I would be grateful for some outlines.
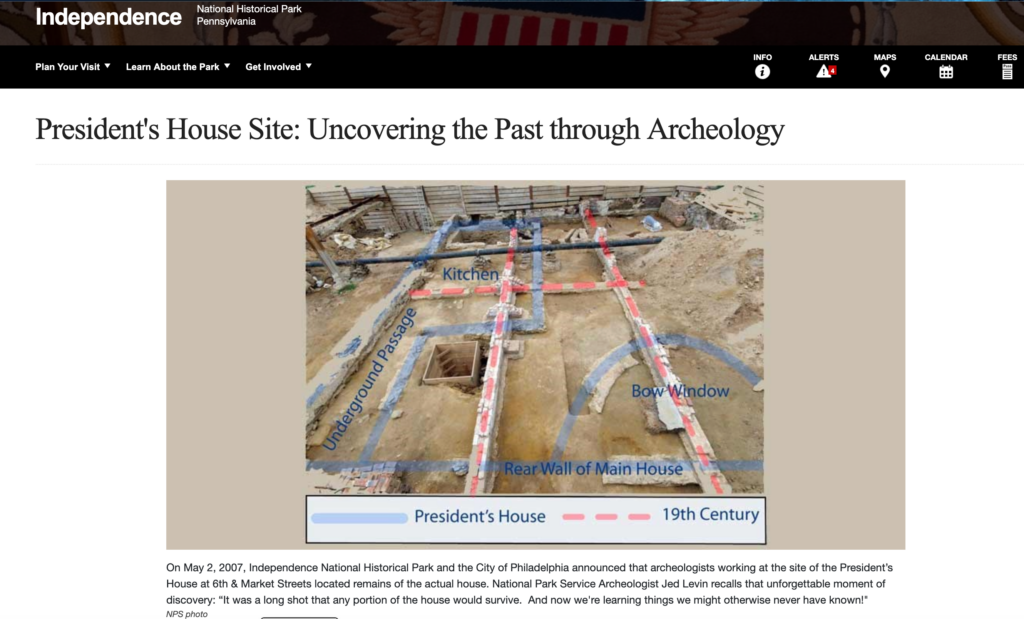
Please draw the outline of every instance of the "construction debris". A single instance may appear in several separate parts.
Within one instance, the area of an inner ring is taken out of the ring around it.
[[[306,290],[307,294],[315,290],[322,288],[325,284],[323,280],[321,280],[311,273],[307,271],[306,274]]]
[[[556,252],[550,251],[544,253],[542,267],[544,272],[554,272],[559,271],[561,267],[561,263]]]
[[[392,235],[385,235],[385,237],[371,238],[358,238],[348,234],[340,233],[335,233],[329,238],[337,245],[339,249],[354,250],[359,249],[363,251],[380,251],[388,248],[392,245],[389,239]]]
[[[735,230],[740,226],[735,220],[724,216],[697,203],[692,203],[687,207],[686,214],[688,223],[693,229],[704,230]]]
[[[674,227],[681,228],[687,223],[686,210],[689,205],[685,200],[673,197],[668,197],[662,203],[657,214],[663,218],[670,222]]]
[[[338,247],[343,249],[354,250],[356,247],[356,239],[350,235],[346,234],[336,233],[331,236],[331,238]]]
[[[763,219],[763,200],[762,193],[757,189],[739,185],[710,188],[707,188],[694,198],[694,203],[736,224],[743,224],[748,221]]]
[[[523,340],[506,340],[504,344],[506,354],[508,359],[513,360],[523,359],[525,352],[525,345]]]
[[[373,200],[357,205],[353,208],[345,209],[331,214],[309,224],[319,238],[326,238],[349,224],[360,225],[363,216],[384,206],[384,201]]]
[[[585,230],[581,228],[576,228],[568,231],[560,237],[560,243],[574,243],[587,241],[587,235]]]
[[[681,430],[684,426],[682,419],[674,404],[671,396],[665,393],[656,397],[656,405],[659,419],[669,431]]]
[[[344,470],[338,475],[337,479],[324,486],[318,486],[317,489],[329,494],[354,495],[398,494],[404,492],[402,474],[397,472],[396,462],[378,463],[366,469],[352,469]]]
[[[650,232],[658,232],[663,229],[662,225],[652,216],[648,215],[642,221],[643,226]]]

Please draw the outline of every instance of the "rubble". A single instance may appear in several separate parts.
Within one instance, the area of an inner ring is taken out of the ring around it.
[[[669,432],[669,430],[659,416],[659,410],[656,403],[653,399],[646,399],[640,403],[644,419],[644,426],[646,431],[650,434],[660,434]]]
[[[372,238],[358,238],[348,234],[342,233],[335,233],[329,238],[337,245],[339,249],[352,250],[358,249],[362,251],[380,251],[388,248],[392,246],[390,239],[395,235],[388,236]]]
[[[560,243],[567,244],[571,243],[584,242],[589,239],[585,230],[581,228],[575,228],[568,231],[560,237]]]
[[[507,357],[511,360],[517,360],[523,358],[525,354],[525,345],[523,340],[514,340],[510,339],[505,341],[504,345]]]
[[[307,294],[313,291],[324,287],[325,283],[323,280],[321,280],[311,273],[310,274],[307,270],[306,275],[306,292]]]
[[[318,486],[317,489],[326,493],[342,495],[359,495],[398,494],[404,492],[402,474],[397,471],[397,465],[394,461],[386,463],[380,463],[364,469],[351,469],[343,471],[326,486]]]
[[[656,397],[656,406],[659,419],[669,431],[679,430],[683,428],[683,422],[681,417],[673,402],[672,397],[666,393],[664,393]]]
[[[671,197],[667,197],[662,203],[657,214],[663,218],[670,222],[674,227],[681,228],[687,223],[686,210],[689,205],[686,201],[679,198]]]
[[[543,254],[543,259],[542,268],[544,272],[555,272],[560,270],[561,266],[560,260],[555,251],[548,251]]]

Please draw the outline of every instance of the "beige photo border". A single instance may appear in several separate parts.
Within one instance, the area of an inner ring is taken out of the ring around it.
[[[773,549],[905,549],[905,183],[900,181],[770,181],[766,186],[765,249],[765,494],[768,498],[768,546]],[[304,455],[305,319],[304,282],[298,266],[304,263],[305,186],[312,185],[453,185],[453,181],[172,181],[167,183],[167,549],[237,549],[336,548],[305,545],[305,496],[308,483]],[[720,184],[724,181],[536,181],[532,184],[601,184],[612,185]],[[473,180],[454,184],[527,185],[523,182]]]

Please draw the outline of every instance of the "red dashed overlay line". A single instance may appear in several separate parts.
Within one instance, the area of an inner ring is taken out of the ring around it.
[[[644,346],[643,352],[651,367],[660,379],[660,383],[669,387],[672,400],[685,428],[686,436],[683,440],[688,449],[692,448],[699,458],[702,466],[698,476],[706,493],[712,490],[705,485],[709,483],[717,494],[723,494],[727,491],[723,485],[727,483],[718,470],[711,450],[706,438],[693,416],[692,401],[672,391],[672,387],[679,384],[679,379],[671,371],[666,352],[659,342],[655,341],[648,324],[642,318],[636,303],[628,290],[620,290],[619,297],[623,301]],[[605,228],[599,228],[590,209],[585,209],[584,218],[600,247],[600,256],[609,275],[614,278],[613,284],[620,288],[629,288],[620,284],[625,282],[616,263],[616,258],[607,243]],[[641,279],[640,288],[645,284]]]
[[[458,296],[468,296],[472,294],[483,295],[493,295],[501,292],[501,303],[507,302],[509,293],[531,293],[536,289],[529,284],[517,285],[511,285],[506,283],[501,286],[451,287],[436,289],[416,289],[409,292],[411,299],[423,299]],[[558,283],[549,283],[541,284],[539,289],[544,292],[604,291],[619,288],[643,288],[647,285],[645,281],[628,281],[620,278],[613,281]],[[635,304],[632,304],[631,311],[635,310]],[[639,316],[638,312],[633,316]]]
[[[439,290],[416,291],[410,298],[422,298],[438,296],[464,296],[474,292],[478,294],[493,294],[500,289],[499,303],[496,307],[495,320],[489,347],[490,353],[485,373],[483,394],[477,408],[478,417],[477,430],[474,437],[475,453],[475,460],[471,461],[471,475],[467,489],[469,496],[474,496],[481,491],[481,482],[486,480],[485,462],[487,461],[492,437],[491,426],[497,422],[498,404],[500,399],[497,384],[503,369],[504,347],[504,334],[515,291],[512,283],[514,268],[514,256],[517,243],[517,229],[511,228],[510,235],[508,257],[499,287],[491,286],[483,286],[472,288],[443,288]]]
[[[655,364],[657,368],[659,373],[663,378],[666,377],[668,372],[660,358],[655,357]]]
[[[712,485],[713,484],[718,494],[723,494],[723,490],[718,479],[717,473],[711,476]]]
[[[639,312],[634,300],[630,297],[627,297],[626,302],[633,317],[639,317]]]
[[[654,343],[652,338],[646,327],[641,326],[640,331],[645,343],[649,347],[653,347]]]
[[[696,450],[700,458],[702,464],[706,467],[710,466],[709,460],[703,446],[699,445],[696,445]]]
[[[630,513],[625,517],[631,521],[650,521],[653,516],[649,513]],[[562,513],[562,521],[582,521],[586,519],[586,515],[582,513]],[[613,513],[599,513],[594,515],[594,519],[598,521],[617,521],[620,515]]]

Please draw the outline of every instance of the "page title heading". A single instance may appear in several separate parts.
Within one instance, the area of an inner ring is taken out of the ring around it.
[[[604,124],[587,124],[573,123],[561,117],[551,121],[516,122],[506,118],[496,118],[488,123],[474,123],[463,117],[449,124],[418,122],[414,117],[403,123],[345,123],[326,118],[309,118],[300,123],[290,123],[270,118],[254,117],[245,124],[197,122],[188,118],[144,119],[129,123],[116,122],[106,118],[94,119],[90,117],[83,122],[61,123],[48,118],[37,118],[36,140],[70,141],[85,140],[113,140],[117,141],[150,140],[220,141],[261,140],[271,141],[309,139],[320,141],[422,141],[435,146],[443,145],[451,139],[457,141],[507,140],[513,141],[568,140],[600,141],[615,146],[621,146],[631,141],[650,140],[717,140],[753,143],[759,146],[775,146],[780,140],[785,124],[747,123],[736,117],[726,121],[706,122],[694,117],[680,121],[667,121],[657,118],[642,127],[630,117],[621,122]]]

